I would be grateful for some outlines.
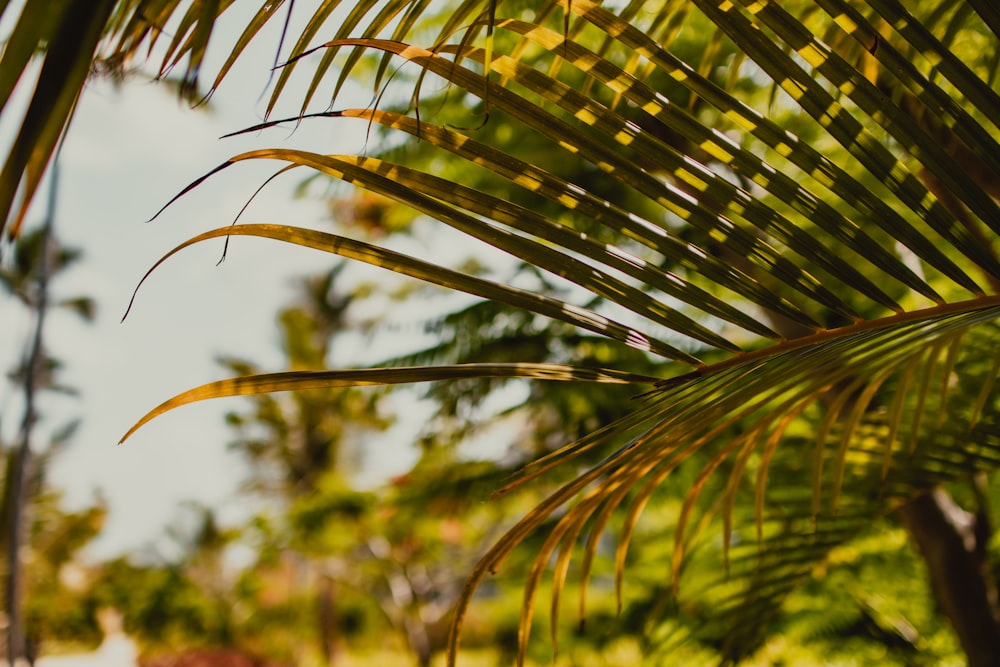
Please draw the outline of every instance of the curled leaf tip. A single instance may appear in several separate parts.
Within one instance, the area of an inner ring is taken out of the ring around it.
[[[232,159],[227,161],[219,165],[189,184],[173,197],[165,204],[150,218],[146,222],[152,222],[157,218],[169,207],[175,202],[198,186],[212,176],[235,163]]]
[[[120,320],[120,324],[124,322],[131,310],[135,301],[139,287],[138,285],[133,292],[128,304],[125,312]]]

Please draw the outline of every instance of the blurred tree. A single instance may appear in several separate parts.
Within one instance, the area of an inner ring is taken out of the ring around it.
[[[334,503],[328,508],[335,516],[347,511],[347,516],[362,511],[361,496],[338,497],[339,491],[359,464],[360,446],[366,434],[386,427],[391,421],[380,412],[378,394],[350,388],[332,388],[289,393],[285,395],[254,397],[251,414],[230,413],[227,419],[240,435],[230,446],[248,461],[252,474],[247,483],[248,489],[286,505],[291,512],[298,503]],[[278,315],[283,350],[289,368],[298,370],[328,368],[337,336],[344,331],[347,312],[353,297],[337,291],[336,282],[342,268],[335,268],[324,275],[303,280],[300,301]],[[314,587],[313,620],[319,653],[327,663],[333,661],[339,651],[337,595],[332,585],[325,583]],[[252,363],[228,358],[223,364],[236,372],[247,373],[255,371]],[[308,572],[303,574],[311,582],[326,582],[322,573]],[[306,558],[299,561],[308,571],[317,566],[313,560]]]
[[[5,548],[5,609],[7,625],[7,658],[10,665],[23,656],[35,654],[41,637],[41,627],[32,629],[32,647],[25,646],[26,630],[23,615],[25,584],[21,577],[25,547],[32,548],[30,540],[40,536],[32,531],[25,546],[25,527],[33,522],[29,514],[34,499],[49,491],[44,486],[44,468],[49,457],[60,449],[75,431],[76,422],[56,431],[42,457],[33,451],[34,427],[39,418],[38,397],[41,391],[72,393],[71,389],[60,384],[57,378],[60,362],[48,355],[45,343],[45,328],[50,307],[68,308],[89,322],[93,318],[94,306],[89,298],[76,296],[53,303],[50,284],[53,278],[79,258],[79,252],[59,246],[53,232],[56,214],[57,172],[53,172],[50,197],[44,223],[38,229],[24,235],[15,247],[14,257],[9,266],[0,268],[0,284],[24,306],[34,319],[34,329],[19,365],[7,376],[22,397],[23,411],[15,445],[4,449],[6,461],[3,492],[3,544]],[[92,515],[82,515],[82,525],[92,530],[83,541],[88,541],[95,535],[104,514],[103,509],[95,507]],[[57,572],[71,554],[54,552],[42,559]],[[71,515],[62,517],[67,521],[75,517]]]
[[[238,529],[221,527],[214,509],[193,502],[185,504],[166,532],[167,542],[146,552],[119,557],[94,567],[87,591],[87,605],[92,608],[110,608],[120,611],[125,632],[138,642],[144,659],[172,655],[181,649],[238,648],[239,642],[233,585],[237,577],[227,560],[229,550],[242,536]]]
[[[681,612],[704,626],[700,637],[734,662],[761,650],[791,592],[849,542],[897,511],[923,555],[933,589],[972,666],[997,664],[1000,612],[990,553],[989,488],[981,477],[999,462],[996,393],[1000,268],[995,240],[1000,228],[1000,97],[996,92],[999,15],[986,0],[925,2],[907,7],[893,0],[635,2],[463,3],[435,15],[435,4],[363,1],[340,17],[336,3],[317,3],[278,75],[266,114],[287,94],[291,72],[316,64],[295,122],[309,115],[390,128],[395,136],[419,138],[440,157],[409,162],[405,154],[358,157],[279,148],[237,155],[219,169],[257,158],[308,167],[395,200],[548,273],[561,287],[554,293],[538,282],[517,284],[433,257],[430,262],[355,239],[282,225],[240,225],[203,233],[186,244],[243,233],[307,245],[529,311],[671,364],[661,373],[577,363],[482,362],[403,369],[256,375],[206,385],[166,402],[141,421],[196,399],[284,390],[341,391],[344,384],[509,378],[626,384],[645,392],[627,415],[531,462],[503,491],[534,484],[547,472],[566,482],[506,534],[473,570],[455,621],[460,627],[476,586],[522,542],[542,533],[528,582],[518,642],[523,659],[540,581],[552,565],[554,597],[562,593],[569,562],[581,541],[584,575],[601,549],[604,529],[621,519],[613,566],[619,587],[636,521],[658,489],[688,479],[675,515],[671,560],[662,577]],[[50,20],[42,1],[26,2],[0,64],[0,100],[5,102],[32,55],[48,45],[34,98],[0,178],[0,215],[19,225],[14,193],[32,194],[92,63],[122,65],[184,8],[163,62],[164,71],[188,56],[185,82],[194,89],[216,18],[232,3],[73,2]],[[331,94],[338,92],[365,48],[379,53],[374,89],[396,75],[392,59],[417,66],[416,92],[448,88],[447,102],[435,117],[374,106],[306,113],[331,67],[340,73]],[[239,35],[212,88],[282,4],[266,1]],[[690,564],[694,552],[726,574],[709,578]],[[718,517],[717,539],[705,538],[713,514]],[[316,36],[333,37],[311,58]],[[954,500],[965,489],[968,510]]]
[[[136,562],[134,558],[123,557],[101,564],[98,568],[88,593],[89,603],[94,609],[108,607],[120,610],[123,617],[125,632],[139,643],[144,653],[154,655],[187,646],[223,646],[230,635],[230,613],[220,615],[218,600],[202,589],[185,572],[182,563],[157,561],[149,562]]]
[[[467,461],[455,455],[459,439],[449,439],[443,431],[425,434],[421,459],[411,472],[395,479],[386,487],[362,492],[351,481],[361,465],[379,465],[363,457],[364,445],[391,422],[381,409],[380,394],[350,388],[254,396],[250,413],[230,413],[228,420],[240,434],[231,446],[248,458],[252,473],[246,488],[277,503],[275,508],[264,510],[254,523],[258,563],[246,573],[241,587],[249,610],[242,634],[272,642],[282,621],[299,652],[284,650],[281,658],[302,661],[303,624],[317,629],[305,635],[315,640],[323,664],[336,662],[346,635],[373,634],[371,627],[358,627],[364,614],[359,598],[374,606],[382,618],[368,623],[388,624],[422,667],[446,646],[448,624],[468,571],[480,553],[511,524],[509,502],[482,503],[510,470],[490,461]],[[278,315],[282,344],[289,369],[327,368],[334,363],[356,296],[340,296],[337,282],[342,266],[320,276],[303,280],[300,301]],[[253,373],[252,363],[228,359],[224,363],[236,372]],[[368,285],[359,285],[353,294],[369,294]],[[274,647],[257,645],[259,652],[274,654]]]
[[[31,522],[27,537],[28,553],[25,559],[24,574],[24,628],[30,655],[37,656],[41,649],[50,646],[96,646],[101,640],[101,629],[97,622],[97,608],[93,606],[89,592],[92,583],[90,567],[83,562],[80,552],[101,532],[108,509],[101,497],[95,504],[76,512],[68,512],[60,507],[61,494],[44,484],[35,484],[40,491],[31,497]],[[45,457],[39,467],[43,469],[49,457]]]

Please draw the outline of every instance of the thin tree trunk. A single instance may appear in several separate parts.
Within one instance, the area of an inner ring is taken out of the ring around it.
[[[317,597],[317,615],[321,648],[326,665],[333,665],[338,662],[340,651],[339,621],[337,611],[337,588],[331,577],[321,577]]]
[[[43,333],[48,305],[50,272],[54,266],[52,256],[54,252],[53,234],[58,183],[58,164],[59,156],[57,151],[50,178],[48,208],[43,228],[42,249],[38,270],[37,289],[34,300],[37,322],[26,363],[24,385],[24,417],[21,425],[19,449],[11,477],[7,482],[9,486],[10,512],[7,541],[6,611],[8,616],[7,645],[8,664],[13,666],[26,655],[22,606],[23,584],[21,574],[20,552],[24,541],[26,505],[29,494],[26,485],[30,472],[32,431],[36,418],[36,395],[44,363]]]
[[[23,488],[27,465],[24,459],[30,455],[30,449],[20,447],[13,454],[8,471],[6,497],[8,510],[5,517],[7,522],[6,549],[6,557],[7,563],[5,593],[5,609],[7,613],[7,625],[6,648],[8,665],[16,665],[25,653],[24,630],[20,610],[22,594],[22,584],[20,576],[20,545],[23,540],[23,503],[25,494]]]
[[[941,612],[949,619],[967,656],[970,667],[995,667],[1000,664],[1000,608],[996,583],[991,575],[986,549],[990,531],[986,514],[974,515],[964,510],[942,489],[936,489],[899,508],[898,514],[914,540],[927,566],[930,583]]]

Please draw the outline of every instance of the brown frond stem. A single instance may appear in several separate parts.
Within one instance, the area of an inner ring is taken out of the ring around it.
[[[810,335],[784,340],[764,348],[741,354],[717,363],[700,365],[694,372],[686,374],[683,378],[705,377],[750,362],[772,358],[781,354],[857,334],[874,331],[908,323],[914,323],[941,317],[1000,307],[1000,295],[990,295],[958,302],[944,304],[923,309],[905,312],[832,329],[826,329]],[[678,382],[678,378],[667,378],[658,382],[657,387],[672,386]]]

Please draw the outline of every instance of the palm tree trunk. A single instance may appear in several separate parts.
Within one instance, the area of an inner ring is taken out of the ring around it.
[[[1000,664],[1000,605],[996,583],[991,574],[986,549],[991,530],[985,513],[973,514],[962,509],[943,489],[935,489],[899,508],[898,513],[927,565],[930,583],[941,612],[949,619],[967,656],[970,667],[990,667]]]

